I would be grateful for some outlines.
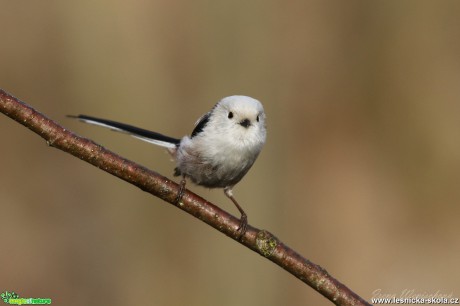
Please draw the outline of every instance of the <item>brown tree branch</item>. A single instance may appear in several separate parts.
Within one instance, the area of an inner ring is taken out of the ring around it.
[[[78,136],[14,97],[0,89],[0,112],[28,128],[46,140],[48,145],[69,153],[97,167],[138,187],[142,190],[173,204],[179,191],[178,184],[142,166],[120,156],[85,138]],[[270,232],[249,226],[246,233],[239,242],[237,229],[239,225],[239,220],[206,200],[187,190],[177,207],[185,211],[275,263],[314,289],[337,305],[370,305],[363,299],[330,275],[326,270],[304,258],[284,244]]]

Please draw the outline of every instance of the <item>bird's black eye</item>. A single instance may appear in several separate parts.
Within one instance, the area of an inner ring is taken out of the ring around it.
[[[233,118],[234,115],[233,112],[229,112],[228,115],[229,120],[230,119]]]
[[[257,122],[259,122],[259,114],[256,118]]]

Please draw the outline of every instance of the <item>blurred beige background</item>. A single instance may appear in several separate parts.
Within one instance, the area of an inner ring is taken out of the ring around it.
[[[407,288],[423,293],[447,293],[460,298],[460,224],[460,3],[456,1],[87,1],[18,1],[0,1],[0,87],[81,135],[89,137],[116,152],[172,178],[173,165],[164,150],[128,137],[66,119],[65,115],[83,113],[118,120],[178,137],[191,132],[195,120],[224,96],[243,93],[262,100],[268,117],[268,141],[257,163],[234,191],[254,226],[270,230],[291,247],[321,266],[368,301],[375,290],[398,295]],[[175,208],[67,154],[47,146],[42,139],[1,114],[0,126],[2,170],[0,174],[1,246],[0,291],[14,290],[24,297],[50,297],[55,305],[330,305],[322,296],[273,264]],[[237,211],[220,190],[208,190],[195,186],[190,189],[238,216]]]

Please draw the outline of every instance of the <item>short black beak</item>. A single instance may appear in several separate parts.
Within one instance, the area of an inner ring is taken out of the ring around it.
[[[251,124],[250,120],[249,119],[245,119],[240,122],[239,123],[240,125],[246,128],[248,128]]]

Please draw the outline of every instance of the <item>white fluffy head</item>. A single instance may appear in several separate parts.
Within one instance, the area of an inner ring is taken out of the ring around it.
[[[242,145],[261,147],[265,141],[266,136],[265,119],[265,114],[262,104],[256,99],[246,96],[235,95],[224,98],[216,104],[212,112],[209,125],[215,128],[220,135],[234,140]]]

